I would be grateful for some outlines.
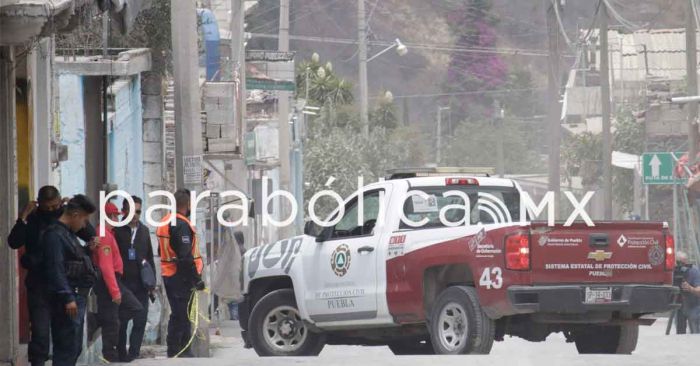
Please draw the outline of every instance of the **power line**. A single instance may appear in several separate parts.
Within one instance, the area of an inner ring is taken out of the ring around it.
[[[407,47],[414,49],[420,49],[436,51],[494,54],[519,55],[528,56],[547,57],[548,55],[545,50],[535,49],[500,48],[492,47],[464,47],[435,44],[427,44],[404,42]],[[325,43],[348,44],[356,44],[359,42],[354,39],[346,39],[331,37],[324,37],[302,36],[290,36],[290,40]],[[369,41],[368,45],[387,47],[393,45],[393,42],[383,41]],[[278,38],[277,34],[251,33],[251,37],[264,38]]]
[[[546,87],[533,87],[529,88],[510,89],[488,90],[473,90],[469,91],[449,92],[444,93],[424,94],[398,95],[394,95],[393,98],[424,98],[429,97],[452,96],[466,95],[485,94],[503,94],[516,92],[520,92],[542,90],[546,89]],[[383,95],[380,95],[369,98],[372,99],[378,99],[383,97]]]
[[[570,49],[573,49],[574,47],[570,39],[567,34],[560,15],[559,10],[559,4],[557,4],[557,0],[550,0],[550,2],[554,10],[556,17],[559,29],[566,43]]]
[[[328,2],[322,6],[317,7],[306,11],[307,12],[302,12],[302,8],[290,14],[291,23],[290,24],[305,18],[317,12],[325,9],[336,3],[341,0],[328,0]],[[251,32],[253,32],[264,29],[271,25],[277,24],[279,22],[278,18],[251,29]]]
[[[610,4],[609,0],[602,0],[605,5],[614,18],[624,27],[631,31],[636,31],[634,30],[644,28],[626,19],[620,15],[614,7]]]

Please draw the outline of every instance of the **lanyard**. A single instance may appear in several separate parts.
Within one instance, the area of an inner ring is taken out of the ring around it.
[[[138,226],[134,228],[132,228],[131,244],[131,248],[135,247],[134,246],[135,239],[137,231],[138,231]]]

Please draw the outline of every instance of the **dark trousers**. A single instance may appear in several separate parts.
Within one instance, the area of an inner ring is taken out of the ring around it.
[[[119,359],[119,354],[117,348],[119,339],[120,321],[127,322],[132,319],[144,309],[131,291],[118,280],[121,296],[121,304],[119,305],[114,302],[103,280],[99,280],[94,288],[97,299],[98,310],[97,317],[98,324],[102,329],[102,354],[104,358],[110,361]]]
[[[143,341],[148,315],[149,300],[147,290],[140,284],[125,282],[125,286],[131,291],[142,306],[142,310],[133,317],[133,323],[130,335],[128,337],[129,348],[127,353],[127,334],[129,319],[120,319],[119,337],[117,349],[120,357],[138,358],[140,355],[140,349]]]
[[[687,326],[687,318],[684,313],[682,309],[678,309],[680,310],[675,311],[676,317],[676,333],[679,334],[686,334]]]
[[[189,303],[191,297],[192,289],[187,289],[183,288],[184,284],[178,277],[164,277],[164,283],[171,312],[168,325],[167,344],[167,353],[168,357],[173,357],[182,351],[187,345],[192,334],[190,321],[188,317]],[[192,356],[189,347],[182,352],[181,356]]]
[[[61,299],[56,298],[52,299],[51,312],[51,329],[53,340],[53,356],[52,365],[57,366],[75,366],[82,349],[83,339],[83,328],[85,316],[86,300],[84,294],[76,294],[75,296],[78,309],[77,317],[73,319],[66,314],[65,305]]]
[[[51,305],[46,293],[46,289],[41,287],[33,287],[27,286],[27,296],[30,324],[31,337],[28,346],[28,359],[32,366],[42,366],[49,358],[50,345],[51,339],[50,335],[51,323]]]

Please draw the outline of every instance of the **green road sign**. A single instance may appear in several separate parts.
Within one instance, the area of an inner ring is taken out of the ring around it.
[[[296,85],[294,81],[286,80],[282,80],[264,79],[248,77],[246,79],[246,88],[249,90],[269,90],[292,91],[296,91]]]
[[[669,152],[646,152],[642,156],[643,183],[651,185],[674,184],[683,184],[687,182],[687,178],[678,178],[674,176],[675,167],[677,166],[677,160],[681,158],[685,153],[683,152],[677,152],[673,153]]]

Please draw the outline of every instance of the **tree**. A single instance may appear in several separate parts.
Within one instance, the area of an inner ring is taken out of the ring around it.
[[[372,129],[379,127],[390,130],[396,128],[398,124],[398,118],[396,114],[396,108],[393,102],[393,96],[391,92],[385,91],[382,96],[378,101],[376,109],[370,111],[369,120],[369,127]]]
[[[570,136],[565,139],[562,151],[562,162],[565,166],[564,173],[565,180],[569,182],[576,176],[581,176],[583,187],[600,187],[602,172],[602,139],[600,134],[594,134],[587,132],[577,135]],[[615,131],[613,135],[613,150],[636,155],[642,154],[644,145],[644,126],[627,110],[619,110],[616,115],[615,122]],[[613,193],[616,204],[624,211],[631,213],[634,199],[633,195],[634,189],[634,174],[631,170],[613,167]]]
[[[352,92],[353,85],[346,80],[337,76],[334,72],[331,64],[322,65],[316,53],[311,60],[305,60],[298,65],[296,75],[296,83],[297,97],[304,98],[308,90],[309,104],[320,107],[328,105],[333,105],[337,106],[351,104],[354,98]],[[307,78],[309,84],[307,85]]]
[[[444,88],[447,93],[501,88],[507,81],[508,70],[500,55],[485,53],[478,53],[453,51],[447,73],[447,78],[444,84]],[[457,40],[455,46],[463,48],[496,47],[497,36],[494,27],[496,20],[490,13],[491,3],[485,0],[472,0],[464,1],[450,0],[445,2],[447,23]],[[493,98],[487,94],[473,94],[468,96],[460,95],[449,97],[443,104],[450,104],[453,108],[453,112],[459,120],[463,120],[470,116],[478,116],[483,117],[490,114]]]
[[[499,128],[480,120],[469,120],[462,123],[456,128],[453,135],[449,136],[442,151],[440,165],[455,166],[488,166],[493,167],[497,166],[497,140],[501,139],[504,147],[505,171],[511,173],[530,173],[543,171],[544,165],[536,150],[528,143],[531,139],[534,131],[526,125],[519,125],[519,122],[506,119]]]
[[[149,48],[151,52],[152,66],[150,71],[163,75],[172,71],[171,19],[170,10],[170,0],[152,0],[149,6],[140,11],[129,33],[125,35],[118,32],[110,32],[109,45],[113,48]],[[102,27],[101,14],[95,12],[94,8],[84,7],[81,11],[79,23],[73,32],[59,35],[56,40],[57,48],[80,49],[102,49]]]
[[[420,147],[427,138],[422,132],[411,128],[389,130],[382,127],[375,127],[367,139],[352,126],[327,128],[317,124],[310,133],[313,137],[306,141],[304,151],[304,173],[306,206],[313,195],[322,190],[330,189],[336,192],[343,198],[357,190],[357,177],[362,176],[366,184],[374,182],[385,175],[387,169],[423,165],[427,160],[427,151]],[[330,200],[321,200],[315,210],[322,216],[329,213],[337,204]],[[329,188],[324,184],[332,177],[336,179]]]

